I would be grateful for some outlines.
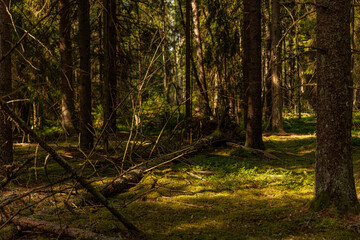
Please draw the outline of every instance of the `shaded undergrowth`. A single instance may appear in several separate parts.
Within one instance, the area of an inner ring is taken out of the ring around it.
[[[263,138],[268,152],[280,159],[269,159],[260,157],[256,153],[240,149],[220,148],[207,150],[197,155],[182,159],[146,174],[139,184],[111,200],[124,215],[148,235],[148,239],[359,239],[360,221],[354,216],[345,218],[334,212],[313,212],[307,209],[314,193],[314,172],[316,143],[314,134],[315,130],[313,117],[305,117],[301,120],[286,118],[286,128],[289,133],[292,129],[294,134],[272,135]],[[107,210],[99,206],[85,203],[69,206],[63,202],[69,195],[64,194],[23,213],[30,215],[37,211],[46,213],[36,216],[50,221],[61,222],[75,227],[84,228],[110,236],[115,236],[124,230],[123,226],[114,219]],[[57,180],[64,176],[63,170],[47,158],[47,154],[38,149],[36,159],[23,175],[14,182],[11,187],[27,187]],[[70,148],[57,147],[58,151],[93,180],[102,180],[117,175],[117,170],[109,166],[109,161],[117,161],[118,158],[109,159],[103,154],[94,155],[92,164],[84,164],[82,154]],[[360,178],[360,139],[354,131],[353,146],[355,179],[358,187]],[[20,159],[33,158],[37,146],[16,146],[16,157]],[[32,232],[22,239],[55,239],[58,237]],[[66,183],[76,191],[81,192],[81,187]],[[5,230],[0,230],[0,240],[3,235]],[[94,175],[94,166],[98,170]]]

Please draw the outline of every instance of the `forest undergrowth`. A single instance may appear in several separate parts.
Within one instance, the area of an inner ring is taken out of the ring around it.
[[[240,148],[222,147],[211,147],[164,165],[146,173],[139,183],[128,190],[115,196],[110,200],[126,217],[143,231],[149,239],[360,239],[360,216],[342,216],[333,211],[315,212],[308,209],[314,193],[315,137],[315,117],[307,116],[302,119],[285,118],[285,128],[287,133],[281,134],[264,133],[264,140],[267,151],[279,159],[269,159],[254,152]],[[21,163],[31,158],[31,162],[24,172],[2,191],[1,213],[10,216],[16,213],[29,217],[87,230],[111,237],[123,236],[125,229],[104,207],[87,199],[83,189],[68,177],[59,166],[48,157],[46,153],[35,144],[17,144],[15,148],[16,160]],[[109,162],[118,160],[117,156],[106,156],[100,151],[92,155],[91,164],[84,162],[84,155],[69,143],[54,145],[56,150],[90,179],[95,186],[111,180],[120,170],[110,166]],[[12,224],[2,224],[0,232],[0,239],[71,239],[56,234],[46,233],[33,229],[18,229]],[[360,137],[354,124],[353,141],[354,170],[358,194],[360,177]],[[27,194],[21,201],[18,197],[22,194]],[[13,203],[3,204],[10,199]]]

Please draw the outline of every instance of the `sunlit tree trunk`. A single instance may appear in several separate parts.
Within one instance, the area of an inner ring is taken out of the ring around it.
[[[261,72],[261,12],[260,14],[261,7],[260,0],[243,0],[244,8],[244,33],[243,52],[244,56],[243,61],[244,89],[244,113],[245,119],[244,119],[246,130],[246,145],[253,148],[264,149],[264,146],[262,138],[262,118],[261,95],[261,83],[262,79]]]
[[[73,130],[77,128],[75,116],[74,95],[73,72],[73,60],[72,56],[71,35],[71,8],[68,0],[59,0],[59,7],[60,23],[59,27],[60,43],[61,70],[62,72],[61,76],[62,92],[62,104],[61,108],[62,124],[64,130],[67,134],[71,134]]]
[[[193,15],[194,30],[194,34],[196,45],[196,51],[198,70],[199,74],[200,88],[200,93],[202,98],[202,104],[201,104],[206,118],[212,116],[212,112],[210,108],[209,101],[207,86],[204,67],[203,60],[202,46],[200,32],[199,22],[198,9],[196,0],[191,0],[192,11]]]
[[[80,86],[79,90],[80,100],[80,147],[83,149],[91,149],[93,146],[93,130],[91,112],[92,108],[91,101],[91,82],[90,71],[91,67],[90,62],[90,39],[91,33],[90,26],[89,11],[90,9],[89,0],[79,0],[79,41],[80,63]]]
[[[0,166],[11,163],[13,159],[12,131],[11,122],[7,114],[0,109]],[[0,1],[0,60],[8,53],[11,48],[10,41],[11,43],[11,23],[9,14],[10,8],[9,0]],[[0,97],[2,98],[12,92],[11,63],[11,56],[9,55],[3,59],[0,63]],[[4,100],[9,99],[7,96]]]
[[[283,130],[282,109],[282,95],[280,75],[281,67],[281,62],[280,55],[281,57],[280,44],[279,42],[281,37],[280,18],[280,5],[278,0],[272,0],[272,12],[271,33],[271,37],[272,41],[271,44],[272,52],[271,56],[272,62],[271,60],[272,83],[271,87],[272,91],[272,111],[271,120],[272,130],[277,132]]]
[[[347,0],[317,0],[317,26],[316,30],[317,36],[316,40],[317,46],[317,78],[318,82],[317,87],[317,138],[316,161],[315,184],[315,199],[313,203],[313,207],[318,210],[332,205],[341,211],[359,211],[359,205],[356,193],[353,173],[352,146],[352,138],[351,134],[352,122],[352,89],[353,83],[351,75],[350,21],[350,15],[351,1]]]

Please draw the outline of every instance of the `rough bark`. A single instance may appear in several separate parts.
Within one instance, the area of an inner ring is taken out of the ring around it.
[[[108,0],[104,0],[104,5],[105,9],[103,14],[104,18],[104,70],[104,96],[105,100],[104,111],[104,124],[107,124],[106,130],[109,134],[109,132],[116,132],[116,118],[117,96],[117,80],[116,57],[116,31],[115,27],[116,13],[116,1]]]
[[[200,32],[199,22],[198,9],[196,0],[191,0],[194,28],[194,34],[196,46],[196,52],[198,69],[199,75],[200,89],[200,94],[202,98],[202,105],[201,103],[204,113],[205,117],[209,117],[212,116],[212,112],[210,108],[209,101],[207,86],[204,67],[203,60],[202,46]]]
[[[80,90],[79,88],[80,96],[80,147],[83,149],[91,149],[93,146],[93,130],[91,112],[92,108],[91,101],[91,96],[90,59],[90,36],[91,32],[90,27],[89,11],[90,9],[89,0],[79,0],[79,41],[80,63]]]
[[[278,0],[271,0],[272,6],[271,37],[271,47],[272,51],[271,56],[271,69],[272,77],[271,75],[272,81],[271,85],[272,101],[272,107],[271,122],[272,130],[278,132],[283,131],[282,110],[282,95],[280,75],[281,67],[280,56],[281,58],[280,44],[279,42],[281,38],[280,15],[280,5]]]
[[[262,79],[261,72],[261,17],[260,8],[261,10],[260,0],[244,0],[244,23],[243,64],[244,86],[244,118],[246,133],[246,146],[260,149],[264,149],[264,146],[262,138],[262,119],[261,96],[261,83]]]
[[[12,131],[11,122],[7,114],[0,109],[0,166],[12,163],[13,159],[12,140]],[[11,47],[11,24],[10,17],[7,11],[8,9],[10,12],[10,8],[9,0],[5,0],[0,2],[0,54],[1,58],[10,51]],[[10,99],[7,95],[11,93],[12,89],[11,68],[11,54],[3,59],[0,63],[0,98],[4,98],[3,100]]]
[[[346,0],[317,0],[317,7],[317,60],[317,138],[316,161],[315,184],[315,199],[312,206],[317,210],[325,208],[333,205],[340,211],[344,212],[351,211],[358,211],[359,205],[356,193],[353,172],[351,131],[352,123],[352,93],[351,60],[350,35],[350,1]]]
[[[68,0],[59,0],[59,8],[60,22],[59,26],[60,44],[59,42],[60,50],[60,54],[61,60],[60,62],[62,74],[61,76],[62,94],[61,114],[62,120],[62,125],[64,130],[67,134],[71,134],[76,127],[74,99],[73,68],[72,48],[71,43],[71,8]]]

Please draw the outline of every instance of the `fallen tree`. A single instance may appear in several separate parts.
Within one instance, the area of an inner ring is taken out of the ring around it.
[[[67,237],[71,237],[77,239],[101,240],[124,240],[129,238],[123,236],[113,237],[109,237],[102,234],[95,233],[91,231],[84,229],[70,227],[70,226],[65,224],[61,224],[53,222],[20,216],[16,216],[10,221],[15,225],[19,226],[24,229],[39,230],[43,232],[49,232],[58,235],[59,238],[60,236]]]
[[[93,186],[83,177],[76,172],[70,164],[51,147],[42,139],[31,129],[27,126],[25,122],[17,116],[13,110],[2,100],[0,100],[1,110],[7,113],[16,124],[27,134],[45,150],[52,158],[54,160],[68,173],[94,197],[94,199],[108,209],[128,230],[135,235],[142,235],[142,232],[132,223],[124,216],[108,201],[106,197]]]

